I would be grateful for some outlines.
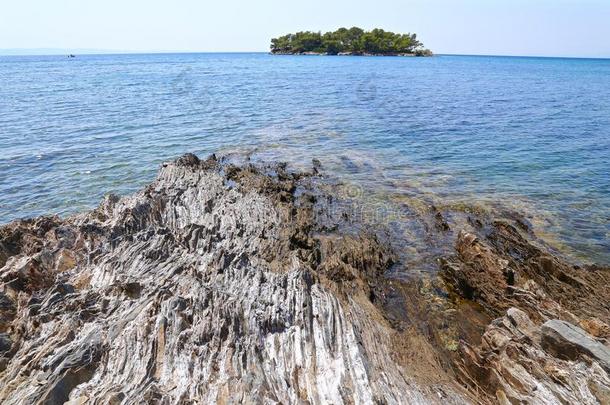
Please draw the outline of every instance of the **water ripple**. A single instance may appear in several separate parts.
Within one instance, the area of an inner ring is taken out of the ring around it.
[[[320,58],[277,57],[261,54],[176,54],[172,55],[121,55],[65,57],[0,57],[0,222],[49,213],[68,214],[95,206],[105,192],[131,193],[154,178],[159,163],[187,152],[203,154],[219,151],[255,151],[260,157],[286,159],[308,168],[312,157],[320,159],[330,172],[379,190],[405,196],[429,193],[455,200],[497,201],[539,214],[546,231],[582,255],[610,263],[610,158],[610,61],[487,57],[383,58],[334,57]]]

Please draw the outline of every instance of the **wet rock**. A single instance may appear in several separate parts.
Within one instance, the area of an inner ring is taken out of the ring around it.
[[[437,230],[442,231],[446,231],[450,230],[450,226],[449,225],[443,216],[440,212],[437,212],[434,217],[435,221],[435,226]]]
[[[312,169],[314,173],[314,174],[318,174],[321,169],[322,169],[322,165],[319,159],[314,158],[313,160],[312,158]]]
[[[175,164],[178,166],[195,166],[199,165],[200,161],[198,157],[195,155],[191,153],[187,153],[176,160]]]

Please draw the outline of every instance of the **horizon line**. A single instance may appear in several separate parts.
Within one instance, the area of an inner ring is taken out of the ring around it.
[[[205,51],[183,50],[145,50],[141,51],[135,50],[92,49],[84,48],[76,48],[68,49],[65,53],[63,48],[2,48],[0,51],[0,57],[21,56],[65,56],[73,54],[76,55],[100,56],[123,55],[152,55],[157,54],[161,55],[180,54],[269,54],[269,51]],[[478,53],[435,53],[434,56],[461,56],[484,57],[503,57],[526,58],[572,59],[592,59],[605,60],[610,59],[610,56],[571,56],[549,55],[530,55],[508,54]]]

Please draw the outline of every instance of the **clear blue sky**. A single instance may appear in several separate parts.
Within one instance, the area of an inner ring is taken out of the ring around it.
[[[438,53],[610,57],[610,0],[317,0],[297,1],[275,0],[218,0],[214,1],[190,0],[26,0],[14,1],[4,0],[0,10],[0,48],[53,48],[68,49],[83,48],[140,51],[267,51],[270,37],[299,30],[328,30],[356,25],[367,29],[377,27],[399,32],[416,32],[427,47]]]

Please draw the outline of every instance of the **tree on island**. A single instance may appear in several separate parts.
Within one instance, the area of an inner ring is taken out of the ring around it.
[[[424,48],[422,43],[417,40],[416,34],[399,34],[376,28],[370,31],[365,31],[357,27],[351,28],[340,28],[333,32],[324,33],[307,31],[288,34],[271,40],[271,53],[278,54],[290,54],[313,53],[334,55],[345,54],[360,55],[364,54],[377,55],[404,55],[429,56],[433,53]]]

